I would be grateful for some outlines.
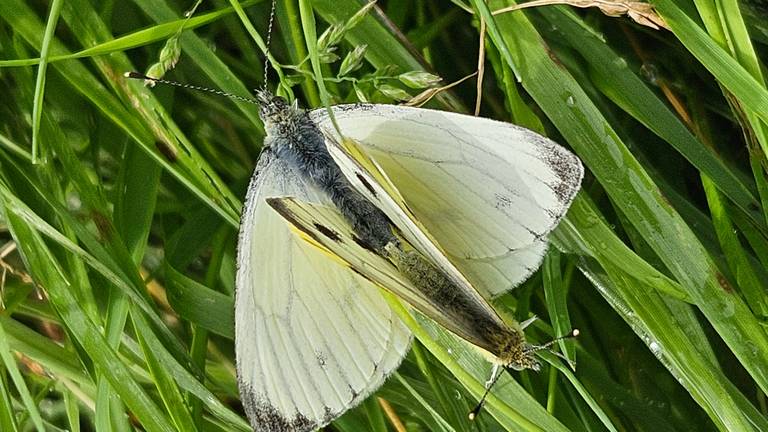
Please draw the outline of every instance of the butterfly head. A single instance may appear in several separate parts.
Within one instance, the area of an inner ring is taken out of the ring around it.
[[[496,345],[498,348],[496,362],[507,368],[518,371],[528,369],[539,371],[541,366],[540,362],[537,358],[536,353],[542,351],[548,351],[573,365],[571,360],[552,350],[552,347],[560,340],[576,337],[579,333],[579,329],[572,329],[569,333],[554,339],[542,345],[538,345],[530,344],[525,341],[525,336],[521,329],[515,329],[508,332],[501,332],[501,336],[497,336]]]
[[[282,97],[274,95],[268,90],[264,89],[256,90],[256,98],[259,104],[260,116],[267,129],[273,126],[279,126],[285,124],[294,120],[297,115],[301,113],[296,104],[290,104]]]
[[[518,371],[530,369],[539,372],[541,365],[535,354],[537,350],[535,346],[525,343],[524,339],[517,337],[508,339],[500,348],[497,361],[506,368]]]

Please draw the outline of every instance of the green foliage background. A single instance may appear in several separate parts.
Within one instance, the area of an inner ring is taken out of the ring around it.
[[[504,375],[479,420],[472,424],[465,418],[480,394],[490,366],[470,348],[420,317],[408,320],[418,338],[404,365],[375,396],[328,427],[337,431],[397,430],[380,401],[387,401],[408,431],[591,430],[767,430],[768,352],[768,277],[768,91],[764,77],[768,14],[765,0],[657,0],[654,4],[671,29],[657,31],[589,9],[551,6],[493,16],[491,12],[512,2],[405,0],[384,1],[357,23],[348,21],[364,4],[363,0],[278,0],[272,54],[281,67],[282,91],[311,107],[363,99],[388,103],[423,90],[407,86],[401,74],[426,69],[450,83],[476,70],[480,15],[488,22],[482,115],[520,124],[543,133],[573,149],[588,169],[583,189],[552,240],[555,244],[536,276],[497,302],[499,309],[523,319],[534,313],[543,318],[527,333],[538,342],[580,327],[580,339],[561,346],[579,364],[575,373],[556,360],[539,372]],[[205,1],[187,21],[182,14],[194,5],[183,1],[1,0],[0,7],[0,255],[3,272],[0,323],[0,431],[52,430],[247,431],[233,376],[232,305],[236,233],[242,199],[264,135],[254,105],[168,87],[146,88],[122,74],[154,65],[152,73],[163,72],[178,58],[169,79],[219,88],[242,96],[262,83],[262,47],[268,20],[268,2]],[[430,107],[468,113],[477,91],[472,80],[436,96]],[[321,36],[331,23],[339,34]]]

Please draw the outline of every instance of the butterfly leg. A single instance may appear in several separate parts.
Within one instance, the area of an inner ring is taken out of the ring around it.
[[[539,318],[535,315],[533,315],[533,316],[529,318],[521,323],[520,322],[520,326],[523,330]]]
[[[485,388],[489,390],[490,387],[495,381],[500,369],[500,364],[494,364],[491,373],[489,380],[485,382]]]

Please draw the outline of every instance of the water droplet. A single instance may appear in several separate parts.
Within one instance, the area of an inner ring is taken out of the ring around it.
[[[653,85],[657,85],[659,77],[658,69],[656,65],[652,63],[643,63],[640,69],[640,73],[643,78]]]
[[[622,57],[617,57],[617,58],[613,60],[614,67],[615,66],[619,68],[626,68],[627,66],[627,61]]]
[[[759,353],[759,349],[758,349],[757,345],[750,341],[749,341],[745,343],[745,345],[750,352],[753,357],[758,357]]]
[[[576,103],[576,101],[573,95],[569,94],[566,98],[565,100],[567,105],[570,107],[574,107]]]
[[[655,356],[657,356],[661,355],[662,351],[660,344],[656,341],[652,341],[649,345],[649,348]]]

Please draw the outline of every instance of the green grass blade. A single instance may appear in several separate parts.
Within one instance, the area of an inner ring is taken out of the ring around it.
[[[703,247],[687,225],[665,200],[647,174],[574,79],[553,61],[530,22],[521,14],[505,14],[488,23],[489,28],[498,25],[500,31],[488,33],[503,35],[503,39],[494,39],[495,44],[515,47],[514,58],[505,59],[509,65],[518,64],[523,85],[545,112],[606,190],[613,201],[642,234],[689,295],[763,390],[768,392],[768,336],[739,296],[722,285],[722,276]],[[485,3],[474,1],[475,8],[488,9]]]
[[[610,99],[668,143],[703,173],[716,179],[715,185],[732,200],[766,232],[766,227],[760,207],[751,189],[713,151],[704,146],[640,78],[629,69],[627,61],[614,52],[606,42],[602,40],[571,11],[559,7],[543,9],[543,15],[567,37],[568,43],[590,62],[590,69],[595,75],[594,82]]]
[[[717,79],[727,90],[734,94],[747,109],[753,112],[764,121],[768,121],[768,90],[760,83],[742,66],[705,33],[687,14],[670,0],[660,0],[654,5],[675,34],[685,46]]]
[[[42,42],[40,58],[33,102],[32,127],[32,162],[37,164],[39,155],[39,136],[40,122],[42,114],[42,107],[45,91],[46,74],[48,63],[48,57],[54,32],[56,28],[63,3],[63,0],[52,0],[51,7]]]
[[[35,427],[38,432],[45,432],[46,428],[44,426],[36,401],[33,400],[32,396],[11,352],[4,328],[0,324],[0,358],[3,361],[5,368],[11,376],[15,386],[23,401],[26,412],[30,417]]]
[[[46,287],[51,302],[55,305],[67,327],[89,353],[93,362],[103,370],[111,371],[106,376],[113,387],[137,417],[148,430],[172,432],[174,430],[151,399],[134,380],[125,364],[121,362],[105,341],[95,325],[89,320],[68,289],[68,282],[57,262],[43,242],[39,233],[17,214],[17,209],[5,198],[3,204],[4,218],[8,223],[24,257],[27,266],[40,284]],[[3,184],[0,188],[7,192]]]

